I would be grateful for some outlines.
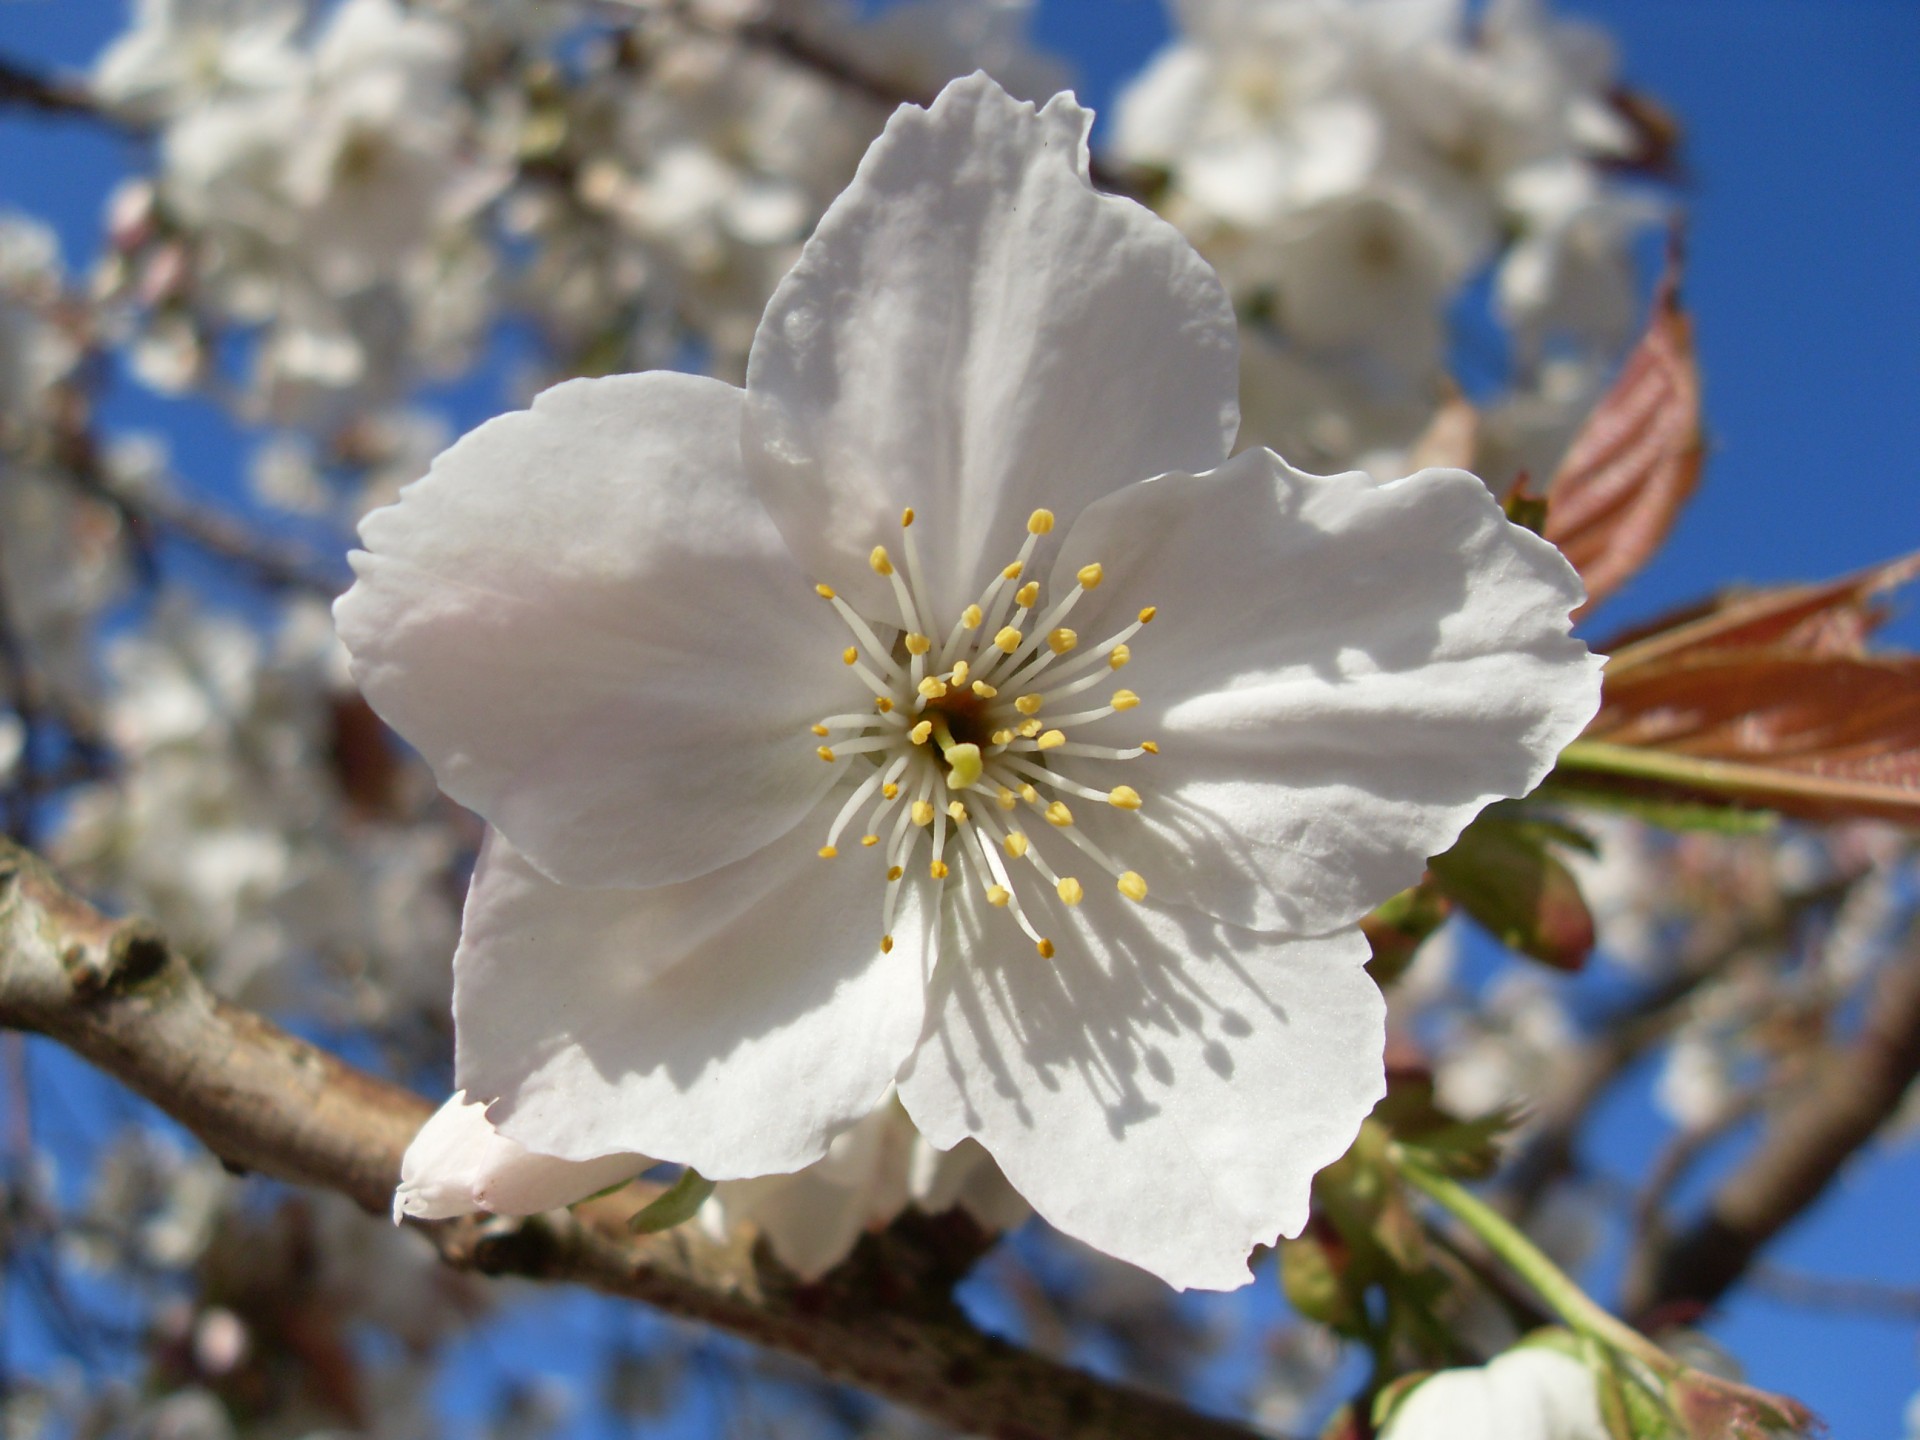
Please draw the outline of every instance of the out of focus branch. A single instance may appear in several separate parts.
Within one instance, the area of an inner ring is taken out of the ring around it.
[[[1786,1105],[1753,1152],[1718,1189],[1702,1215],[1650,1254],[1628,1281],[1626,1309],[1641,1321],[1682,1315],[1714,1303],[1746,1273],[1766,1245],[1822,1195],[1839,1171],[1887,1122],[1920,1072],[1920,934],[1914,934],[1904,955],[1888,964],[1870,995],[1861,1029],[1849,1046],[1817,1066],[1805,1092]]]
[[[1252,1432],[1143,1391],[1103,1381],[980,1333],[965,1320],[946,1293],[981,1238],[953,1220],[913,1220],[865,1243],[847,1266],[818,1286],[800,1286],[741,1237],[715,1242],[691,1227],[633,1238],[622,1224],[634,1201],[612,1197],[565,1214],[518,1222],[482,1218],[424,1227],[449,1263],[477,1270],[571,1283],[643,1301],[805,1359],[827,1374],[921,1411],[963,1432],[1022,1440],[1136,1440],[1177,1435],[1195,1440],[1252,1440]],[[0,1025],[47,1035],[114,1076],[185,1125],[230,1166],[343,1193],[374,1213],[386,1213],[405,1148],[432,1108],[419,1097],[358,1070],[211,993],[156,932],[140,921],[112,921],[73,894],[32,853],[0,840]]]
[[[79,84],[42,75],[15,61],[0,55],[0,107],[15,106],[49,114],[71,114],[96,116],[102,113],[90,93]]]
[[[700,13],[698,6],[683,2],[671,6],[675,18],[690,29],[737,40],[741,44],[764,51],[817,74],[847,90],[890,110],[904,104],[928,106],[934,96],[868,70],[795,25],[770,15],[733,24],[718,23]],[[1137,187],[1124,175],[1095,156],[1090,161],[1090,179],[1102,191],[1137,198]]]

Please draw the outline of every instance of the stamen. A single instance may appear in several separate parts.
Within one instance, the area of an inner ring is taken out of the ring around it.
[[[980,698],[989,700],[997,697],[999,692],[992,686],[981,680],[974,680],[970,687],[973,693]]]
[[[1070,809],[1062,802],[1056,800],[1050,803],[1045,810],[1045,816],[1049,823],[1059,828],[1072,827],[1073,819]]]
[[[1117,887],[1122,895],[1137,903],[1145,900],[1148,891],[1146,881],[1135,871],[1125,871],[1118,878]]]
[[[875,573],[882,576],[892,576],[895,571],[885,546],[876,545],[870,553],[869,562]]]
[[[1137,811],[1142,808],[1143,801],[1138,792],[1131,787],[1123,784],[1113,787],[1107,797],[1108,803],[1116,808],[1129,811]]]
[[[1054,529],[1055,517],[1051,511],[1044,508],[1033,510],[1029,518],[1027,527],[1030,534],[1037,536],[1049,533]]]
[[[1020,648],[1023,637],[1018,629],[1010,625],[999,630],[994,639],[994,645],[1005,653],[1010,655]]]
[[[1089,591],[1097,589],[1104,577],[1103,567],[1096,561],[1080,568],[1076,573],[1076,579],[1081,587]]]
[[[1084,898],[1084,889],[1077,878],[1069,876],[1061,878],[1056,887],[1056,892],[1061,900],[1070,906],[1078,906]]]
[[[838,853],[836,847],[830,844],[820,847],[817,853],[818,857],[824,859],[829,859],[836,858]]]
[[[1019,696],[1014,702],[1015,709],[1025,716],[1031,716],[1037,714],[1044,704],[1044,696],[1036,693],[1029,693]]]
[[[1048,633],[1046,641],[1049,648],[1056,656],[1066,654],[1078,645],[1078,637],[1076,632],[1063,626],[1052,630]]]
[[[1044,751],[1056,748],[1067,743],[1066,735],[1060,729],[1052,729],[1047,731],[1039,736],[1035,743],[1038,750]]]

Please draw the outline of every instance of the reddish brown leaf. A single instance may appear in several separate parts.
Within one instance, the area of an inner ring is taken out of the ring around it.
[[[1698,480],[1703,454],[1700,420],[1700,391],[1690,321],[1679,305],[1675,272],[1671,268],[1656,299],[1650,324],[1617,379],[1578,432],[1548,489],[1549,507],[1544,534],[1564,552],[1585,581],[1589,596],[1576,617],[1613,593],[1644,564],[1661,545]]]
[[[1637,767],[1626,754],[1618,772],[1662,779],[1676,787],[1819,820],[1870,817],[1920,824],[1920,658],[1711,645],[1607,673],[1602,709],[1569,759],[1576,770],[1607,769],[1606,756],[1586,750],[1590,741],[1605,747],[1630,747],[1646,764]]]
[[[1888,618],[1880,597],[1920,575],[1920,551],[1840,579],[1819,584],[1781,586],[1726,595],[1641,626],[1604,647],[1611,655],[1608,674],[1713,649],[1770,648],[1816,655],[1864,655],[1865,640]]]

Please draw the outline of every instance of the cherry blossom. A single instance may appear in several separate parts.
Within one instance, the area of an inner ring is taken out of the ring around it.
[[[1027,1202],[1059,1228],[1184,1287],[1244,1284],[1248,1251],[1304,1224],[1310,1176],[1341,1153],[1382,1090],[1382,1005],[1354,919],[1403,886],[1490,800],[1531,790],[1594,709],[1598,665],[1566,628],[1580,585],[1552,547],[1510,524],[1473,475],[1433,469],[1384,486],[1363,475],[1309,476],[1264,450],[1226,458],[1237,424],[1234,315],[1214,273],[1167,224],[1087,181],[1087,112],[1063,95],[1036,111],[978,75],[895,114],[774,295],[753,344],[745,387],[659,371],[563,384],[467,436],[363,529],[357,583],[335,612],[366,696],[431,762],[444,789],[490,821],[456,958],[457,1079],[506,1137],[565,1160],[642,1152],[730,1181],[811,1165],[894,1084],[911,1119],[936,1147],[977,1140]]]

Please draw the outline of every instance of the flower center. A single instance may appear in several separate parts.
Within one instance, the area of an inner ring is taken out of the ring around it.
[[[902,513],[902,565],[881,545],[869,557],[874,572],[890,581],[899,616],[872,625],[828,584],[815,591],[835,606],[854,639],[840,658],[872,695],[871,708],[824,718],[813,726],[821,760],[845,767],[854,786],[819,852],[823,859],[837,858],[840,839],[859,821],[862,847],[886,846],[887,873],[881,950],[891,950],[893,920],[905,878],[924,861],[931,882],[972,883],[1050,958],[1054,945],[1032,922],[1020,896],[1036,875],[1068,905],[1080,904],[1086,891],[1075,873],[1083,859],[1112,875],[1119,892],[1137,903],[1148,894],[1145,878],[1107,853],[1075,824],[1070,800],[1139,811],[1141,793],[1125,783],[1100,790],[1056,772],[1056,756],[1121,763],[1158,750],[1152,741],[1117,748],[1088,727],[1137,707],[1140,698],[1113,678],[1131,659],[1130,641],[1156,615],[1153,606],[1099,644],[1085,646],[1065,621],[1081,597],[1106,578],[1098,562],[1082,567],[1070,592],[1043,606],[1041,581],[1026,578],[1038,543],[1055,527],[1051,511],[1034,510],[1020,551],[942,633],[923,582],[910,507]]]

